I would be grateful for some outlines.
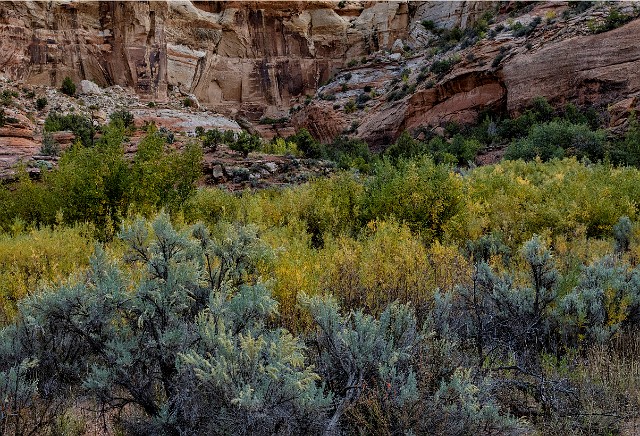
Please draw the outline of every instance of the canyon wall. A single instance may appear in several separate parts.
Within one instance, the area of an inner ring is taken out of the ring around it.
[[[167,93],[167,69],[166,42],[164,20],[168,12],[168,4],[159,2],[0,2],[0,71],[5,77],[34,84],[59,86],[66,75],[78,82],[83,79],[89,79],[103,86],[116,84],[133,87],[141,96],[151,99],[164,99]]]
[[[32,2],[0,2],[0,75],[34,85],[59,86],[66,75],[78,82],[86,78],[102,86],[119,85],[130,88],[143,100],[165,101],[189,96],[205,107],[254,126],[263,117],[282,118],[295,108],[289,129],[305,127],[325,142],[346,131],[378,147],[393,141],[403,130],[426,126],[437,127],[449,121],[472,122],[486,109],[516,114],[541,95],[556,105],[567,103],[620,107],[621,113],[637,106],[640,87],[637,71],[640,67],[639,20],[635,19],[615,30],[594,34],[593,27],[606,20],[610,5],[597,3],[585,12],[575,12],[567,2],[511,3],[484,2],[338,1],[216,1],[92,2],[70,1]],[[428,31],[422,23],[430,21],[439,29],[472,27],[488,11],[493,24],[468,45],[441,48],[442,33]],[[455,68],[443,75],[432,74],[433,64],[455,58]],[[357,100],[366,87],[374,90],[370,101],[360,104],[353,113],[344,108]],[[527,25],[537,19],[539,25],[525,36],[515,34],[510,27]],[[615,3],[629,17],[637,18],[636,3]],[[388,98],[393,92],[414,86],[399,99]],[[269,137],[268,126],[259,131]]]
[[[328,143],[338,134],[349,131],[375,148],[381,148],[391,143],[405,130],[415,131],[420,128],[438,129],[450,121],[463,124],[476,122],[483,113],[516,115],[531,105],[536,97],[543,97],[556,107],[562,107],[567,103],[596,108],[609,123],[610,128],[624,123],[630,111],[640,109],[640,45],[636,42],[640,30],[640,20],[637,16],[637,4],[617,3],[622,13],[627,14],[629,22],[617,28],[606,31],[594,31],[610,15],[609,5],[599,4],[583,13],[575,14],[566,2],[533,3],[529,11],[512,18],[507,12],[496,16],[496,35],[465,46],[461,44],[449,52],[434,55],[422,54],[402,58],[398,61],[349,71],[350,80],[322,87],[319,92],[337,97],[329,102],[317,98],[292,117],[296,128],[306,127],[316,138]],[[380,96],[361,105],[354,112],[343,110],[350,101],[357,102],[367,84]],[[517,35],[508,28],[517,20],[525,26],[537,19],[538,26],[527,35]],[[435,63],[453,60],[456,64],[445,74],[433,74],[431,68]],[[398,99],[391,98],[392,93],[411,86],[415,89]]]
[[[493,4],[478,2],[462,2],[288,1],[247,1],[93,2],[72,1],[28,2],[0,2],[0,72],[8,78],[35,84],[59,86],[66,75],[77,81],[88,79],[102,86],[118,85],[131,87],[143,99],[163,101],[171,91],[194,96],[201,104],[232,116],[241,115],[251,120],[282,115],[301,98],[314,93],[320,85],[343,67],[358,62],[367,54],[417,42],[420,37],[419,21],[430,18],[444,26],[465,25]]]

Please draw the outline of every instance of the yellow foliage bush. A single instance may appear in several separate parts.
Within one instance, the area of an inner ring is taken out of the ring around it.
[[[633,220],[637,217],[636,205],[640,199],[640,173],[634,168],[615,168],[602,164],[586,166],[574,159],[565,159],[546,163],[538,162],[508,161],[498,164],[475,169],[465,179],[467,208],[465,214],[466,230],[459,231],[458,239],[473,239],[479,234],[496,232],[502,235],[505,242],[512,248],[519,246],[534,234],[548,231],[554,235],[564,235],[580,234],[583,228],[585,237],[607,237],[620,216],[626,215]]]
[[[48,284],[62,280],[84,268],[88,263],[90,256],[93,252],[94,240],[91,236],[91,231],[85,226],[61,227],[54,229],[47,228],[18,233],[14,235],[6,234],[0,235],[0,323],[3,324],[15,317],[18,301],[27,295],[37,291]]]
[[[322,265],[320,253],[311,247],[310,237],[299,222],[292,223],[285,227],[271,229],[262,233],[262,239],[270,246],[274,248],[275,255],[270,264],[260,265],[262,274],[273,279],[271,288],[274,296],[279,301],[279,314],[284,325],[292,331],[305,330],[311,323],[311,319],[301,311],[298,305],[298,296],[301,292],[312,296],[320,291],[320,276]]]
[[[450,271],[442,274],[443,269],[449,270],[457,265],[453,261],[450,266],[445,266],[442,261],[445,257],[447,262],[459,256],[454,247],[453,256],[441,255],[447,250],[428,250],[419,237],[412,233],[408,227],[392,221],[376,221],[369,224],[366,232],[358,240],[344,235],[327,243],[323,251],[322,288],[337,296],[347,307],[362,307],[371,312],[376,313],[382,312],[390,302],[397,300],[418,305],[429,300],[435,287],[446,282],[444,278]]]

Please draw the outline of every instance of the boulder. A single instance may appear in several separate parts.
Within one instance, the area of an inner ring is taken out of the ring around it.
[[[79,90],[79,94],[92,95],[97,95],[102,94],[102,91],[100,87],[95,83],[89,80],[82,80],[80,83]]]
[[[404,44],[402,40],[400,39],[396,39],[396,40],[392,46],[391,51],[394,53],[403,53],[404,51]]]

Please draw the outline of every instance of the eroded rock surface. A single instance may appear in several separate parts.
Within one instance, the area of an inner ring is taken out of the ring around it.
[[[636,18],[618,29],[594,34],[594,28],[605,21],[611,7],[637,18],[636,3],[597,3],[583,12],[571,11],[568,2],[512,3],[483,2],[255,1],[61,2],[0,2],[0,71],[5,77],[32,85],[59,86],[65,76],[71,76],[80,87],[82,104],[48,89],[49,110],[88,112],[100,123],[119,107],[131,108],[139,125],[151,120],[162,127],[187,133],[196,127],[250,130],[266,137],[289,134],[306,126],[316,138],[328,143],[340,133],[363,139],[376,149],[391,143],[404,129],[439,128],[448,122],[470,123],[486,110],[516,114],[541,95],[555,105],[571,103],[609,108],[612,127],[622,126],[629,111],[637,108],[640,100],[640,47],[637,43],[640,21]],[[32,153],[41,132],[38,123],[30,121],[31,136],[22,133],[20,125],[8,125],[3,137],[5,162],[16,161],[9,150],[19,155]],[[471,28],[488,13],[492,22],[472,40],[462,39],[450,46],[438,46],[441,29]],[[431,70],[435,64],[453,60],[452,68],[436,74]],[[538,25],[525,35],[516,33],[516,24],[525,28],[533,23]],[[284,124],[260,123],[260,119],[289,119]],[[180,102],[188,98],[194,107],[185,109]],[[160,105],[154,108],[145,105],[152,101]]]
[[[66,75],[78,83],[85,78],[103,87],[114,85],[132,88],[144,100],[165,101],[169,87],[194,96],[201,104],[231,115],[239,114],[253,121],[265,116],[276,117],[284,115],[299,97],[314,93],[318,87],[341,68],[379,50],[391,49],[394,43],[411,43],[421,35],[415,24],[424,19],[442,20],[445,25],[464,25],[491,3],[460,2],[415,4],[410,2],[253,1],[225,2],[208,1],[134,2],[87,2],[77,1],[43,2],[0,2],[0,68],[5,76],[35,84],[59,86]]]
[[[406,129],[412,130],[422,127],[434,129],[451,121],[464,124],[476,122],[483,112],[517,115],[537,97],[545,97],[552,105],[561,106],[569,102],[582,106],[595,106],[609,112],[612,128],[622,123],[631,110],[637,109],[640,92],[640,47],[637,43],[637,36],[640,32],[640,19],[636,18],[616,29],[595,34],[593,28],[603,22],[611,5],[596,5],[593,10],[564,19],[558,18],[569,8],[565,2],[535,4],[531,10],[517,17],[518,23],[526,27],[537,20],[538,26],[527,35],[516,35],[508,26],[516,20],[506,15],[498,15],[492,28],[496,35],[467,46],[460,44],[452,50],[434,55],[420,52],[409,55],[384,54],[374,59],[374,66],[363,66],[350,70],[346,80],[343,72],[334,83],[319,88],[320,97],[331,94],[331,103],[318,97],[291,118],[296,127],[307,127],[318,139],[329,142],[338,129],[367,141],[374,149],[390,144]],[[434,64],[454,59],[451,70],[442,74],[431,73]],[[631,16],[637,13],[633,4],[620,3],[615,6]],[[366,85],[373,90],[375,97],[362,103]],[[442,11],[445,5],[433,5],[432,11]],[[360,101],[355,112],[346,108]],[[458,21],[446,21],[442,12],[443,19],[450,25],[463,24]],[[356,122],[357,130],[347,128]],[[335,122],[342,117],[343,123]]]

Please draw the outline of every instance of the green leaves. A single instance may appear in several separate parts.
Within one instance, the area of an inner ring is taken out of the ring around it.
[[[409,226],[412,230],[421,232],[427,240],[441,236],[447,223],[459,210],[462,205],[462,180],[451,172],[450,167],[434,164],[430,158],[424,157],[418,160],[399,163],[397,168],[387,161],[382,162],[375,170],[374,177],[367,185],[363,208],[363,217],[365,222],[378,218],[387,218],[392,216]]]
[[[606,133],[601,130],[593,131],[585,124],[573,124],[567,121],[552,121],[547,123],[533,126],[527,137],[523,138],[512,143],[508,148],[505,154],[505,159],[517,159],[532,160],[538,157],[543,161],[566,156],[575,156],[580,159],[585,158],[595,161],[603,159],[605,152]]]
[[[173,212],[178,210],[190,197],[195,191],[195,183],[201,175],[201,169],[202,151],[201,147],[194,143],[187,144],[181,153],[165,148],[165,140],[157,131],[147,135],[138,148],[131,171],[133,180],[129,190],[129,194],[135,210],[147,215],[164,207]]]
[[[238,136],[235,141],[234,141],[229,144],[230,149],[241,153],[244,158],[247,158],[248,154],[251,152],[259,149],[261,145],[261,140],[260,136],[256,135],[249,134],[243,131],[238,134]]]

